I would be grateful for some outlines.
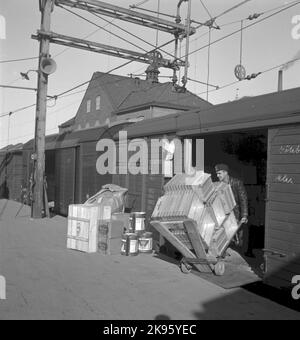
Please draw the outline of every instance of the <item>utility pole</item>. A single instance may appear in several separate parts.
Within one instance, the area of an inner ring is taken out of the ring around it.
[[[188,8],[186,24],[187,29],[186,30],[186,42],[185,61],[185,70],[184,75],[182,80],[183,86],[185,89],[188,80],[188,76],[189,60],[189,46],[190,36],[191,18],[191,0],[187,0],[188,2]]]
[[[40,38],[39,64],[38,71],[37,92],[36,111],[35,134],[34,153],[32,158],[34,163],[33,188],[33,199],[32,204],[31,217],[37,219],[43,217],[44,199],[44,184],[45,162],[45,142],[46,120],[47,99],[48,75],[42,71],[42,63],[45,58],[49,58],[49,38],[45,36]],[[53,12],[54,0],[39,0],[39,3],[41,15],[41,31],[50,32],[51,14],[52,10]]]

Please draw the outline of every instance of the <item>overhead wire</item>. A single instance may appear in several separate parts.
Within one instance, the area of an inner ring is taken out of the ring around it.
[[[157,47],[158,45],[159,34],[158,23],[157,23],[156,38],[156,42],[155,46]],[[158,0],[158,4],[157,15],[158,20],[160,16],[160,14],[159,16],[160,8],[160,0]]]
[[[208,51],[207,72],[207,100],[208,102],[209,87],[208,83],[209,85],[210,69],[210,51],[211,35],[211,27],[207,28],[209,29],[209,44]]]
[[[259,75],[261,75],[279,68],[289,64],[300,60],[300,57],[293,59],[288,61],[284,63],[282,63],[267,69],[260,72],[259,71]],[[210,90],[209,92],[212,92],[217,91],[222,89],[233,85],[239,83],[241,83],[241,81],[245,81],[248,79],[244,79],[240,81],[240,80],[235,81],[219,87],[220,88]],[[200,92],[202,93],[196,93],[199,95],[207,93],[205,92]]]
[[[77,85],[69,89],[64,91],[53,97],[60,98],[66,97],[65,95],[68,93],[73,91],[80,87],[81,87],[89,83],[90,83],[91,80],[90,79]],[[93,79],[94,80],[101,78],[106,75],[111,73],[114,71],[130,64],[134,62],[131,60],[129,61],[124,63],[98,76]],[[18,112],[24,110],[28,108],[33,107],[37,104],[35,103],[6,113],[1,114],[0,117],[0,118],[3,117],[7,116],[10,114]],[[169,44],[175,40],[173,38],[172,40],[167,42],[163,44],[158,47],[159,48],[163,47]],[[52,99],[51,97],[50,99],[46,99],[48,100]]]
[[[36,59],[40,58],[38,56],[36,57],[22,58],[18,59],[2,60],[0,60],[0,64],[7,63],[15,62],[24,61]]]
[[[110,22],[102,16],[99,15],[93,12],[90,12],[91,14],[100,19],[111,24],[112,25],[117,28],[137,39],[148,45],[152,47],[160,50],[173,58],[175,57],[174,55],[160,48],[157,48],[157,46],[153,44],[125,29],[114,23]],[[108,31],[99,26],[95,23],[84,17],[62,6],[58,6],[60,7],[80,18],[87,21],[92,24],[100,28],[98,29],[103,29],[106,31]],[[117,37],[134,46],[137,47],[145,52],[149,53],[148,52],[147,50],[131,42],[124,38],[119,36],[114,33],[108,32],[109,33]],[[177,60],[181,60],[179,59],[177,58]]]
[[[296,1],[291,3],[287,6],[276,12],[262,19],[244,27],[246,29],[255,25],[286,10],[295,6],[299,4],[300,1]],[[35,106],[37,104],[34,104],[19,108],[15,110],[7,112],[0,115],[0,118],[11,115],[11,114],[19,112],[31,107]],[[57,95],[57,98],[61,97],[70,92],[90,82],[90,80],[82,83]],[[225,39],[226,38],[235,34],[241,30],[237,30],[221,38],[214,41],[209,45],[211,45]],[[134,61],[130,61],[118,66],[107,72],[104,74],[108,74],[112,72],[133,62]],[[217,89],[211,90],[208,92],[216,91],[224,88],[225,87],[230,86],[239,82],[240,81],[235,81],[235,82],[222,86]],[[272,68],[261,73],[264,73],[277,68],[291,62],[299,60],[298,58],[288,62]],[[209,46],[203,46],[196,50],[192,51],[189,55],[196,53],[196,52]],[[33,57],[29,58],[18,59],[17,61],[35,59],[39,57]],[[164,44],[159,48],[174,41],[174,39]],[[4,62],[11,62],[12,60],[8,61],[1,61]],[[268,12],[273,11],[272,9]],[[281,8],[281,6],[277,8]]]
[[[299,0],[295,0],[286,4],[272,8],[272,9],[267,10],[258,13],[259,16],[264,15],[268,13],[272,12],[280,8],[284,8],[288,6],[293,4],[297,5],[300,1]],[[240,23],[242,19],[244,21],[249,20],[253,20],[249,18],[251,18],[251,15],[247,16],[249,17],[244,17],[241,19],[226,23],[220,25],[219,27],[222,28],[226,26],[227,26],[239,23]],[[205,32],[205,33],[194,39],[190,42],[193,42],[200,39],[205,36],[208,35],[208,32]],[[256,17],[255,19],[257,19]]]
[[[133,43],[126,39],[114,33],[110,32],[103,27],[100,26],[94,22],[69,9],[64,7],[60,5],[57,6],[72,14],[80,18],[85,21],[86,21],[95,26],[118,38],[135,47],[143,51],[147,51],[145,49],[134,43]],[[90,13],[104,20],[104,21],[108,21],[107,20],[102,18],[96,14],[91,12]],[[114,23],[113,25],[115,25]]]
[[[298,1],[298,2],[291,5],[276,12],[266,17],[254,22],[253,23],[248,25],[243,28],[244,30],[249,28],[276,15],[297,5],[300,4],[300,1]],[[235,31],[234,31],[229,34],[218,39],[210,43],[212,45],[223,40],[240,32],[240,29],[239,29]],[[208,47],[208,45],[205,45],[189,53],[189,55],[191,55],[195,53]]]

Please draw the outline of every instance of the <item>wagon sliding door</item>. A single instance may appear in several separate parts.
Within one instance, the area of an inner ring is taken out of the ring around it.
[[[68,205],[74,203],[75,195],[75,172],[76,148],[66,148],[64,149],[56,149],[55,166],[55,179],[56,177],[55,186],[55,212],[64,215],[68,215]]]
[[[291,286],[292,277],[300,272],[300,125],[296,125],[292,127],[283,127],[276,129],[270,129],[268,139],[268,156],[267,183],[268,191],[266,213],[265,247],[266,265],[265,282],[273,286],[278,287],[287,288]]]

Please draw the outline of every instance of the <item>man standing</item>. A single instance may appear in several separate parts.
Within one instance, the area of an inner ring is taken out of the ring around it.
[[[217,164],[215,167],[216,174],[219,180],[220,181],[230,185],[236,202],[236,206],[234,209],[234,213],[237,220],[239,222],[242,224],[248,224],[248,202],[247,193],[245,189],[244,185],[242,181],[236,178],[229,176],[229,169],[228,165],[224,164]],[[238,243],[240,244],[242,240],[243,232],[241,228],[238,234]]]

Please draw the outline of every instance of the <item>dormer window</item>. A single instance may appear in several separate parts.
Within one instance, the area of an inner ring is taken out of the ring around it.
[[[91,110],[91,100],[89,99],[88,101],[87,99],[86,106],[87,104],[86,108],[86,112],[89,113]]]
[[[96,110],[100,110],[101,106],[101,98],[102,97],[98,96],[96,98]]]

